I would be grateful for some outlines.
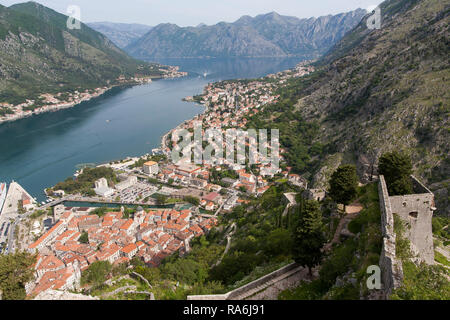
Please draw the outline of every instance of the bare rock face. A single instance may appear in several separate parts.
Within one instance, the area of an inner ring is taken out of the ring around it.
[[[42,292],[33,299],[36,300],[99,300],[99,298],[80,294],[75,294],[63,291],[49,290]]]

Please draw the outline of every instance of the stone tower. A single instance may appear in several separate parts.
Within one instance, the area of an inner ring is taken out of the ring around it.
[[[384,191],[383,203],[379,203],[382,207],[382,213],[387,212],[390,214],[397,215],[406,225],[405,235],[411,243],[411,249],[418,259],[429,264],[434,264],[434,250],[432,228],[432,221],[433,213],[436,209],[435,207],[434,194],[412,175],[411,177],[413,185],[414,194],[410,194],[397,196],[390,196],[387,192],[387,187],[383,176],[380,176],[381,187]]]

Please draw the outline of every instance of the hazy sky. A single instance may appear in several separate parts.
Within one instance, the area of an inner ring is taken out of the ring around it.
[[[181,26],[194,26],[200,23],[215,24],[221,21],[232,22],[244,15],[255,16],[259,14],[275,11],[283,15],[295,16],[301,18],[317,17],[322,15],[335,14],[361,8],[365,9],[380,4],[383,0],[226,0],[220,1],[214,0],[84,0],[36,0],[38,2],[59,12],[66,14],[69,5],[78,5],[81,9],[81,20],[84,22],[105,21],[154,25],[168,22],[177,24]],[[0,0],[0,4],[7,6],[17,3],[26,2],[26,0],[19,1],[13,0]]]

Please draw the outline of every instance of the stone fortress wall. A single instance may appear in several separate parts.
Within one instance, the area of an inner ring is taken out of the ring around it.
[[[251,291],[266,284],[273,282],[279,279],[280,281],[284,276],[288,276],[292,274],[297,271],[299,271],[295,269],[304,269],[294,262],[290,264],[281,268],[269,274],[251,282],[241,287],[229,292],[225,294],[210,295],[206,295],[188,296],[186,300],[242,300],[248,297]]]
[[[379,264],[382,274],[383,290],[386,297],[390,295],[393,290],[401,286],[403,276],[402,263],[396,259],[396,236],[394,230],[394,219],[389,198],[387,187],[384,176],[380,175],[378,188],[381,217],[382,245],[382,250],[380,256]]]
[[[402,263],[396,257],[395,243],[396,237],[394,230],[394,214],[398,215],[400,219],[406,223],[405,235],[409,240],[411,244],[411,248],[418,261],[423,261],[428,264],[434,264],[434,253],[432,229],[432,218],[435,208],[433,193],[412,175],[411,177],[415,194],[404,195],[400,196],[389,196],[387,187],[384,176],[380,175],[379,186],[378,185],[381,215],[381,225],[383,239],[382,250],[380,257],[380,267],[382,272],[383,290],[387,298],[391,294],[393,290],[401,286],[403,277]]]
[[[432,192],[413,176],[411,176],[413,182],[414,194],[398,196],[391,196],[389,197],[393,214],[397,214],[406,224],[405,236],[411,241],[411,248],[420,261],[423,261],[428,264],[434,264],[434,252],[432,228],[432,220],[433,212],[435,210],[434,196]]]

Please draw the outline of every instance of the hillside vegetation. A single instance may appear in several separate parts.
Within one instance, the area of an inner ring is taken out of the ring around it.
[[[131,77],[137,74],[160,76],[159,66],[138,61],[130,57],[103,35],[82,24],[80,30],[71,30],[66,27],[68,17],[34,2],[21,3],[8,8],[0,5],[0,103],[20,104],[27,99],[36,99],[41,93],[55,93],[95,88],[114,83],[120,75]]]
[[[435,183],[432,188],[438,194],[438,208],[441,212],[448,212],[448,185],[445,181],[450,171],[449,147],[450,135],[449,117],[450,113],[450,95],[448,89],[450,84],[449,55],[449,22],[450,0],[389,0],[381,3],[382,28],[378,30],[367,30],[365,19],[351,32],[326,56],[316,63],[318,70],[310,76],[293,80],[279,89],[280,102],[270,107],[251,121],[249,126],[263,128],[279,128],[281,132],[281,142],[287,149],[285,156],[294,169],[309,178],[314,187],[327,187],[327,182],[332,172],[342,163],[356,163],[359,175],[368,181],[371,173],[376,173],[377,158],[383,153],[394,150],[402,150],[411,156],[414,164],[413,173],[429,184]]]

